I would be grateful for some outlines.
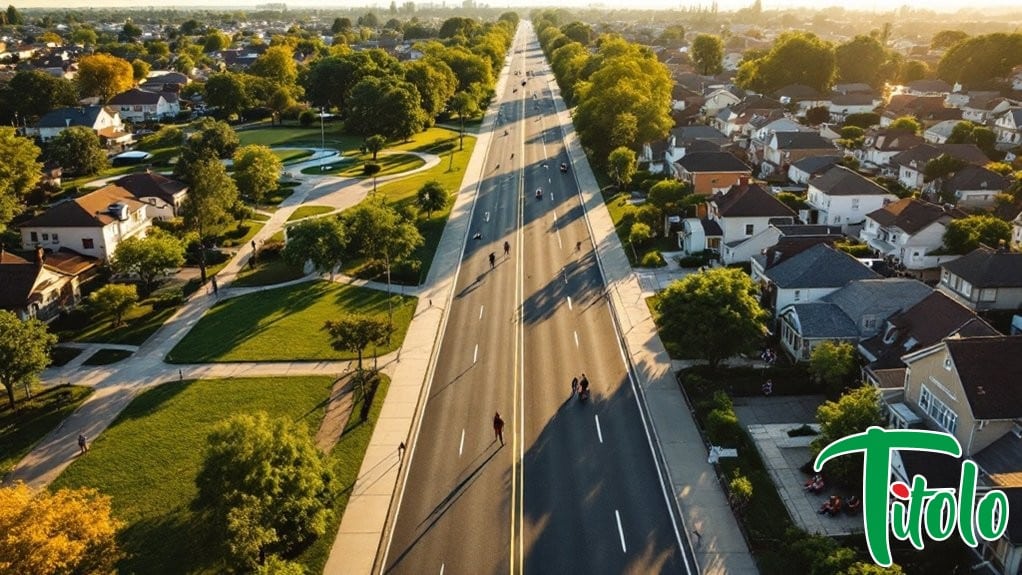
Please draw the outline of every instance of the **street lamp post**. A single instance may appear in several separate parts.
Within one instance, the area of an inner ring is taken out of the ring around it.
[[[320,110],[321,128],[321,152],[323,155],[321,158],[321,171],[325,171],[325,140],[324,117],[325,112],[322,106]]]

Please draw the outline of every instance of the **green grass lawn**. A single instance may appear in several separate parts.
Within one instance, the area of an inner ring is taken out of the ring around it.
[[[258,263],[255,268],[244,267],[237,275],[231,287],[246,287],[272,285],[300,278],[304,275],[302,271],[290,266],[280,257],[276,257],[264,262]]]
[[[93,366],[108,365],[124,360],[132,355],[131,351],[115,349],[100,349],[84,361],[83,365]]]
[[[287,222],[290,222],[304,218],[316,216],[334,211],[336,208],[327,206],[309,205],[302,205],[295,210],[288,218]]]
[[[263,228],[264,221],[249,219],[238,223],[234,228],[223,235],[221,245],[224,247],[235,247],[244,245],[250,242],[253,237]]]
[[[454,195],[460,190],[465,170],[476,141],[474,137],[466,135],[464,150],[458,150],[458,134],[449,130],[433,128],[422,134],[423,140],[415,150],[440,155],[442,162],[430,169],[380,186],[377,193],[385,194],[389,203],[397,208],[411,207],[417,214],[416,199],[417,192],[428,180],[438,180]],[[434,212],[428,220],[423,212],[415,222],[425,241],[409,258],[421,261],[421,269],[418,278],[394,278],[402,283],[415,284],[424,280],[427,276],[433,257],[454,202],[454,197],[444,211]],[[365,262],[357,260],[345,262],[343,268],[345,273],[357,275]],[[453,164],[450,158],[453,150]]]
[[[203,449],[208,434],[218,422],[234,414],[261,411],[303,422],[313,434],[320,424],[332,382],[328,377],[296,377],[170,382],[148,391],[136,398],[107,430],[93,442],[89,454],[73,463],[53,484],[53,488],[90,486],[112,497],[113,514],[127,524],[117,537],[127,556],[119,565],[121,573],[222,573],[228,570],[222,559],[221,537],[203,510],[193,508],[198,492],[194,481],[201,466]],[[328,549],[334,535],[332,531],[326,536]]]
[[[325,321],[345,313],[361,313],[386,318],[388,313],[387,294],[382,291],[322,281],[315,281],[224,300],[209,310],[189,333],[167,356],[167,361],[174,363],[261,361],[340,360],[354,358],[356,354],[332,349],[322,327]],[[393,303],[395,331],[390,343],[375,350],[381,355],[397,349],[401,345],[416,306],[416,298],[395,296]],[[371,346],[366,351],[367,357],[375,351]]]
[[[53,347],[50,352],[51,361],[50,364],[51,367],[62,367],[82,353],[82,349],[67,347]]]
[[[648,245],[634,248],[628,240],[628,232],[622,224],[622,218],[630,205],[627,194],[608,191],[604,193],[604,200],[609,212],[620,240],[630,263],[633,267],[638,266],[646,254],[659,252],[679,250],[676,238],[672,237],[656,237]]]
[[[293,162],[310,156],[313,154],[312,150],[288,149],[275,149],[271,152],[283,163]]]
[[[92,318],[82,310],[77,310],[58,319],[51,325],[51,330],[55,332],[62,341],[139,345],[143,343],[176,311],[176,307],[155,310],[152,300],[143,300],[124,316],[122,325],[113,328],[111,316],[104,315]]]
[[[258,207],[266,209],[270,211],[275,211],[280,204],[294,193],[294,186],[283,186],[283,185],[266,195]]]
[[[6,396],[0,406],[0,443],[3,447],[0,451],[0,477],[6,475],[32,448],[39,440],[53,429],[77,408],[92,392],[91,388],[79,386],[66,386],[62,385],[35,393],[32,399],[26,400],[23,395],[23,389],[16,389],[16,396],[22,396],[18,403],[18,412],[12,412],[8,406]]]
[[[301,147],[306,146],[318,148],[322,145],[320,127],[317,123],[305,129],[296,125],[269,127],[238,131],[240,146],[245,146],[255,144],[284,147]],[[327,123],[324,128],[325,144],[327,148],[334,148],[344,152],[353,150],[357,151],[364,141],[363,137],[350,135],[343,133],[343,122]]]
[[[350,157],[345,161],[332,165],[326,170],[321,170],[320,166],[314,166],[303,169],[301,173],[309,175],[332,175],[340,177],[369,178],[364,172],[364,163],[371,160],[371,153],[354,157]],[[426,162],[417,156],[411,154],[397,153],[399,154],[380,155],[376,161],[381,166],[381,170],[377,173],[377,177],[392,175],[413,170],[423,166]]]

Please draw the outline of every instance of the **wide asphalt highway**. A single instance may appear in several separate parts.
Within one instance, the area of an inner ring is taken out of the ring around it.
[[[549,84],[553,79],[529,22],[523,22],[513,43],[510,69],[479,189],[453,299],[418,433],[412,442],[393,527],[385,549],[384,572],[417,574],[622,573],[696,573],[680,547],[675,512],[667,503],[606,298],[572,168],[562,173],[560,165],[568,162]],[[584,403],[571,396],[570,380],[584,371],[591,383],[592,397]],[[497,411],[505,422],[503,447],[495,437],[492,422]]]

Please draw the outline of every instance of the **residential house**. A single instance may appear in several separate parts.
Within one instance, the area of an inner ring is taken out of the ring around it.
[[[1008,109],[995,119],[994,130],[999,144],[1005,144],[1011,146],[1016,146],[1022,144],[1022,107]]]
[[[190,78],[186,75],[178,72],[166,70],[154,70],[149,72],[146,79],[140,86],[141,89],[156,92],[161,92],[170,91],[177,87],[182,87],[190,83]]]
[[[815,133],[814,129],[804,125],[792,119],[784,117],[774,120],[767,123],[762,127],[754,131],[751,138],[750,147],[754,145],[761,149],[766,147],[774,133],[779,132],[796,132]]]
[[[965,213],[957,209],[950,209],[914,198],[903,198],[867,214],[865,224],[859,234],[859,238],[884,257],[912,271],[919,271],[938,267],[940,264],[956,259],[959,255],[944,254],[934,255],[943,248],[943,236],[951,219],[966,217]]]
[[[956,172],[949,178],[945,179],[941,185],[941,189],[944,193],[944,197],[955,197],[958,207],[979,208],[989,208],[994,206],[997,195],[1004,192],[1010,188],[1012,182],[1005,177],[984,167],[973,165],[967,165]]]
[[[962,110],[945,106],[945,96],[937,95],[921,96],[906,94],[900,94],[891,97],[881,115],[880,123],[881,127],[887,127],[896,119],[903,116],[913,116],[921,123],[924,128],[945,120],[960,120],[962,116]]]
[[[51,111],[42,116],[34,126],[30,126],[25,129],[26,136],[38,138],[44,142],[50,140],[69,127],[83,126],[93,130],[103,140],[110,144],[125,144],[131,142],[131,134],[127,133],[118,112],[108,107],[102,106],[59,108]]]
[[[701,125],[693,125],[673,128],[668,137],[670,148],[666,154],[675,161],[682,158],[686,153],[696,151],[719,151],[731,143],[727,136],[711,126]]]
[[[845,252],[836,249],[818,237],[801,243],[811,246],[793,254],[780,244],[763,255],[754,256],[751,261],[752,279],[760,284],[764,307],[771,310],[777,318],[780,311],[795,303],[817,300],[843,287],[853,280],[876,279],[882,277]]]
[[[894,155],[924,143],[924,139],[908,132],[900,130],[880,130],[866,134],[862,148],[854,151],[854,155],[864,168],[881,169],[889,165],[890,160]]]
[[[978,99],[971,99],[969,103],[962,106],[963,116],[961,119],[984,125],[993,122],[995,118],[1008,110],[1014,105],[1018,105],[1018,102],[1000,97],[995,92],[993,97]]]
[[[23,247],[30,250],[39,247],[55,252],[63,248],[108,262],[120,241],[132,237],[144,237],[152,222],[147,212],[148,204],[138,200],[127,190],[116,185],[109,185],[74,199],[55,204],[40,215],[19,226]]]
[[[792,163],[808,157],[832,156],[838,151],[833,143],[814,132],[774,132],[764,151],[763,164],[764,173],[769,169],[771,173],[778,172],[785,173]]]
[[[680,180],[687,182],[691,185],[694,193],[708,196],[719,191],[723,191],[740,182],[743,178],[747,179],[751,177],[752,172],[750,167],[729,152],[693,152],[687,154],[675,163],[675,170]]]
[[[716,193],[706,204],[706,217],[709,221],[704,224],[700,218],[687,218],[682,221],[682,229],[679,233],[679,245],[686,253],[695,254],[709,249],[719,252],[722,246],[737,246],[767,228],[770,224],[789,225],[795,222],[796,217],[793,211],[757,184],[750,184],[745,180],[737,185],[733,186],[725,193]],[[719,229],[719,235],[713,235]]]
[[[1012,90],[1017,91],[1022,91],[1022,66],[1015,66],[1010,77],[1010,81],[1012,86]]]
[[[890,166],[897,169],[897,175],[899,183],[909,189],[920,190],[926,188],[925,168],[928,162],[937,158],[942,155],[947,155],[967,163],[975,165],[984,165],[990,161],[979,148],[972,144],[922,144],[911,149],[895,155],[890,159]]]
[[[938,96],[945,99],[952,91],[953,87],[945,81],[938,79],[921,79],[910,82],[904,86],[904,93],[911,95],[923,97],[924,96],[931,97]]]
[[[773,95],[778,101],[785,105],[789,105],[794,104],[797,109],[796,114],[801,117],[806,115],[807,110],[816,107],[827,107],[830,103],[829,98],[822,95],[816,90],[809,86],[801,84],[792,84],[783,87],[776,91]]]
[[[825,341],[846,341],[856,344],[877,334],[888,318],[915,305],[934,291],[919,280],[903,278],[854,280],[815,301],[796,302],[781,310],[779,319],[781,346],[796,362],[809,361],[813,348]]]
[[[150,171],[129,174],[114,181],[113,183],[128,191],[138,200],[148,204],[147,216],[155,220],[169,220],[178,216],[188,192],[187,184]]]
[[[837,94],[832,96],[827,106],[831,119],[838,122],[843,122],[850,114],[873,113],[882,102],[880,98],[870,92],[868,93],[854,93],[845,95]]]
[[[821,156],[809,156],[791,163],[787,173],[789,180],[797,184],[803,185],[807,185],[810,179],[825,172],[840,162],[842,158],[837,155],[823,155]]]
[[[807,198],[808,208],[800,213],[801,219],[807,223],[816,224],[848,226],[858,224],[865,220],[866,215],[899,198],[876,183],[841,165],[835,165],[818,177],[809,180]]]
[[[710,117],[714,117],[723,110],[731,108],[738,105],[742,100],[745,92],[734,86],[729,86],[715,85],[703,89],[703,94],[704,102],[702,106],[702,111],[705,116]]]
[[[956,120],[945,120],[927,128],[923,133],[923,137],[926,142],[933,144],[945,144],[951,135],[954,129],[961,121]]]
[[[753,257],[766,254],[770,249],[774,251],[787,249],[788,243],[797,241],[807,249],[816,243],[832,242],[840,240],[844,237],[839,228],[816,225],[794,224],[781,224],[769,221],[766,227],[747,239],[721,244],[721,260],[725,265],[751,261]]]
[[[150,120],[158,120],[175,116],[181,111],[176,95],[169,96],[174,100],[169,102],[162,92],[151,92],[137,88],[133,88],[127,91],[116,95],[109,101],[108,106],[118,111],[122,119],[133,122],[144,122]]]
[[[903,390],[906,364],[901,359],[904,355],[935,344],[948,337],[958,336],[963,337],[1000,335],[996,330],[972,311],[937,289],[914,305],[888,318],[881,329],[874,336],[858,342],[858,351],[868,363],[863,369],[864,379],[884,391],[891,389]],[[891,369],[895,373],[886,373]]]
[[[776,100],[757,95],[745,97],[739,104],[719,111],[714,119],[713,125],[728,137],[736,138],[741,137],[749,138],[756,127],[761,127],[772,120],[784,117],[784,105]],[[749,125],[754,119],[759,121],[754,123],[754,127]]]
[[[48,255],[41,246],[35,250],[31,261],[7,251],[0,245],[0,309],[12,311],[22,320],[34,318],[46,321],[55,318],[60,312],[75,306],[81,300],[81,284],[92,276],[96,268],[96,260],[63,250]]]
[[[975,311],[1002,310],[1015,310],[1022,306],[1022,253],[981,246],[968,254],[941,265],[941,277],[938,288],[964,305]]]
[[[833,85],[832,92],[838,95],[861,94],[866,94],[871,95],[875,94],[875,90],[868,84],[864,83],[842,83]]]

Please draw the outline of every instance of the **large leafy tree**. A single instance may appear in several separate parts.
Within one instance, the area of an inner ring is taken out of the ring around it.
[[[472,93],[463,91],[457,93],[451,98],[450,105],[451,110],[458,114],[460,123],[459,138],[459,149],[463,149],[464,127],[465,120],[473,116],[478,113],[478,102]]]
[[[381,135],[377,134],[366,138],[365,143],[365,148],[372,153],[372,160],[376,162],[378,153],[386,147],[386,138]]]
[[[810,358],[809,370],[811,375],[829,390],[840,390],[854,377],[856,370],[856,351],[854,346],[847,342],[824,341],[813,348]]]
[[[282,254],[285,261],[291,266],[300,270],[310,261],[318,273],[329,273],[332,277],[335,269],[341,264],[348,240],[342,223],[335,217],[324,217],[305,220],[287,229],[287,243]]]
[[[238,113],[247,105],[249,100],[245,84],[240,75],[232,72],[226,72],[212,75],[205,84],[205,102],[210,106],[218,108],[224,116]]]
[[[147,61],[137,58],[131,61],[131,65],[133,70],[133,80],[137,83],[145,79],[151,70],[151,66]]]
[[[449,66],[440,59],[433,57],[428,57],[419,60],[411,61],[405,64],[405,79],[415,87],[420,95],[422,107],[426,115],[428,125],[432,125],[434,120],[444,109],[447,103],[454,94],[458,84],[457,78]]]
[[[249,69],[250,73],[270,80],[276,87],[294,90],[298,76],[297,66],[293,57],[293,50],[287,45],[272,46],[256,59]]]
[[[434,54],[446,63],[454,73],[458,80],[457,91],[475,91],[474,86],[491,86],[493,82],[493,68],[490,60],[474,53],[462,47],[451,47],[445,48],[441,46],[439,50],[429,50],[426,54]]]
[[[608,170],[608,174],[617,184],[620,189],[624,190],[630,183],[636,171],[636,155],[634,151],[625,147],[619,147],[610,152],[607,162]]]
[[[102,102],[106,102],[115,95],[130,89],[134,84],[134,71],[129,61],[108,54],[99,53],[83,57],[79,62],[77,81],[82,97],[98,96]]]
[[[707,75],[713,75],[718,74],[723,71],[723,65],[724,45],[719,36],[704,34],[700,34],[693,40],[690,52],[692,59],[695,63],[700,74]]]
[[[592,27],[580,21],[574,21],[564,26],[561,30],[564,35],[572,41],[577,42],[583,45],[588,45],[595,36]]]
[[[823,93],[828,92],[836,76],[836,63],[834,49],[831,44],[808,32],[795,31],[782,33],[764,56],[743,61],[735,80],[741,87],[767,93],[771,93],[789,84],[805,84]]]
[[[324,328],[329,335],[332,347],[337,350],[357,353],[358,363],[357,370],[363,372],[363,352],[371,344],[383,345],[390,338],[391,328],[386,320],[373,316],[362,314],[346,314],[335,320],[330,320],[325,323]]]
[[[879,392],[874,386],[864,385],[842,395],[837,402],[827,401],[817,409],[817,420],[821,428],[820,433],[811,445],[814,456],[830,443],[849,435],[864,432],[870,426],[881,426],[883,422],[883,413]],[[847,485],[856,485],[862,481],[862,458],[852,457],[835,458],[826,464],[825,471]]]
[[[304,84],[308,98],[315,106],[336,107],[343,113],[347,113],[347,101],[354,86],[367,77],[400,77],[404,74],[399,62],[384,51],[377,49],[354,52],[350,51],[318,60],[311,65],[305,77]]]
[[[50,362],[49,351],[57,341],[56,336],[48,332],[47,325],[33,318],[23,322],[14,312],[0,310],[0,380],[6,389],[11,410],[15,410],[15,399],[14,392],[16,384],[21,384],[28,388]]]
[[[996,146],[996,133],[991,129],[985,126],[968,121],[963,121],[955,125],[947,140],[948,144],[974,144],[984,152],[989,157],[996,157],[997,153]]]
[[[991,247],[998,247],[1002,242],[1007,243],[1011,237],[1011,225],[1003,220],[989,215],[973,215],[968,217],[954,220],[948,223],[943,240],[945,249],[950,253],[959,254],[965,254],[977,248],[981,244]]]
[[[700,273],[690,275],[673,283],[660,294],[655,304],[661,334],[681,347],[693,351],[715,368],[722,361],[740,352],[753,348],[764,333],[767,314],[759,304],[756,287],[749,276],[741,270],[733,268],[716,268]]]
[[[175,174],[181,177],[188,177],[193,168],[193,164],[200,161],[230,158],[238,147],[240,141],[237,134],[229,124],[209,118],[203,118],[196,126],[196,131],[190,135],[182,149],[180,158],[175,168]]]
[[[419,209],[427,212],[427,218],[431,218],[432,212],[442,210],[447,206],[450,201],[451,197],[448,191],[440,181],[436,180],[430,180],[424,184],[418,191],[416,201]]]
[[[965,32],[960,30],[949,30],[951,29],[938,32],[934,35],[931,41],[931,49],[938,50],[947,49],[970,36]]]
[[[392,139],[406,140],[423,129],[426,119],[418,92],[411,83],[392,78],[367,77],[360,82],[352,89],[350,100],[350,112],[347,127],[357,133],[367,137],[374,134],[380,134]]]
[[[34,189],[41,176],[42,165],[38,160],[41,151],[30,139],[17,136],[14,128],[0,127],[0,155],[3,159],[0,163],[0,232],[6,229],[6,225],[23,210],[25,196]]]
[[[31,124],[40,117],[56,107],[76,105],[78,99],[76,89],[71,81],[53,76],[41,70],[30,69],[17,72],[0,93],[0,101],[3,105],[2,120],[6,123],[16,122],[18,126]]]
[[[261,145],[249,145],[238,149],[234,155],[233,165],[234,169],[233,176],[241,195],[257,205],[261,203],[267,194],[277,188],[282,168],[282,163],[269,147]]]
[[[201,499],[214,509],[213,519],[226,536],[230,555],[241,568],[253,569],[265,553],[288,553],[326,532],[336,482],[331,467],[315,446],[305,425],[283,418],[271,419],[265,412],[234,415],[217,425],[208,437],[201,469],[196,479]]]
[[[884,71],[883,65],[888,59],[887,51],[876,37],[865,35],[857,35],[852,39],[837,46],[835,50],[835,60],[837,68],[837,75],[841,82],[852,83],[857,82],[866,83],[875,87],[882,86],[884,81],[891,78],[881,77],[881,72]]]
[[[892,130],[901,130],[916,134],[920,133],[922,129],[922,126],[918,120],[913,116],[901,116],[892,121],[888,128]]]
[[[54,491],[34,490],[20,482],[9,486],[0,487],[0,533],[5,534],[0,540],[0,572],[42,575],[58,575],[70,573],[112,573],[121,555],[117,547],[115,536],[122,523],[112,517],[110,498],[91,488],[61,489]]]
[[[943,54],[938,66],[938,76],[951,83],[959,82],[972,88],[996,87],[1003,78],[1008,77],[1013,67],[1022,63],[1022,33],[1007,34],[1003,33],[994,33],[967,38],[953,45]]]
[[[568,102],[574,102],[576,83],[583,78],[582,73],[589,59],[589,52],[580,44],[572,42],[553,51],[550,59],[551,63],[551,68],[554,72],[562,89],[562,93]]]
[[[185,261],[185,246],[179,239],[168,233],[155,228],[144,238],[132,237],[120,242],[115,251],[111,264],[114,270],[122,274],[136,275],[142,283],[142,295],[148,295],[153,291],[161,276],[165,275],[171,270],[181,267]]]
[[[88,175],[95,174],[108,166],[107,157],[95,132],[85,126],[73,126],[62,131],[49,142],[47,151],[50,158],[60,164],[63,169],[72,174],[79,175]]]
[[[207,241],[220,234],[236,221],[235,208],[240,200],[236,185],[219,161],[208,159],[202,159],[191,163],[188,176],[189,191],[182,207],[185,225],[198,234],[200,249],[200,274],[202,283],[206,282],[206,261],[205,252]]]
[[[138,294],[136,286],[128,284],[109,284],[91,293],[88,300],[90,305],[99,315],[110,315],[112,326],[116,327],[122,324],[124,315],[133,309],[138,300]]]

